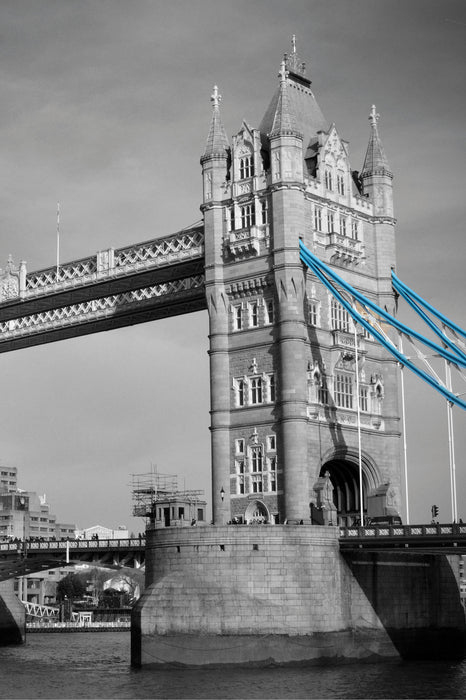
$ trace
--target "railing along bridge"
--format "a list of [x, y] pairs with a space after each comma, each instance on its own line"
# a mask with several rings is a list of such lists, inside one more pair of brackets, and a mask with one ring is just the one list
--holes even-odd
[[16, 267], [10, 259], [0, 279], [0, 353], [25, 347], [111, 329], [198, 310], [206, 308], [204, 284], [204, 232], [202, 223], [174, 234], [123, 248], [100, 251], [94, 256], [29, 273], [24, 262]]
[[429, 554], [461, 554], [466, 555], [466, 524], [461, 523], [445, 524], [431, 523], [433, 524], [409, 525], [377, 525], [345, 527], [340, 528], [340, 535], [339, 544], [341, 552], [360, 550], [373, 552], [392, 551], [410, 553], [417, 552]]
[[145, 564], [145, 537], [126, 539], [76, 540], [59, 541], [0, 542], [0, 581], [34, 573], [49, 569], [70, 566], [74, 564], [87, 563], [97, 566], [119, 569], [124, 567], [139, 568]]

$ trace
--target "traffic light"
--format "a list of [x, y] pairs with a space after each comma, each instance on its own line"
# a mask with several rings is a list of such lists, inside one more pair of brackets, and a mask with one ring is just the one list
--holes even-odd
[[436, 518], [438, 516], [439, 510], [438, 506], [436, 505], [432, 505], [431, 510], [432, 514], [432, 518]]

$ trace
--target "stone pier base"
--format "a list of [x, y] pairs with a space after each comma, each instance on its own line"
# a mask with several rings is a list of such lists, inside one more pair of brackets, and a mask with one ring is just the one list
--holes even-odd
[[20, 602], [14, 592], [14, 584], [13, 580], [0, 582], [0, 646], [19, 644], [25, 643], [25, 611], [24, 607]]
[[259, 526], [169, 528], [147, 532], [146, 589], [132, 614], [132, 663], [136, 666], [182, 666], [302, 664], [416, 656], [415, 650], [424, 650], [420, 658], [427, 658], [429, 649], [450, 648], [452, 659], [466, 653], [466, 632], [464, 612], [460, 602], [458, 582], [450, 563], [445, 556], [372, 554], [339, 555], [338, 527], [295, 525]]

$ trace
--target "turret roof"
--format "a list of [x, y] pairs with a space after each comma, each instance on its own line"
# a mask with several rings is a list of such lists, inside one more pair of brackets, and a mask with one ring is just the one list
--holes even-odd
[[282, 77], [283, 65], [280, 74], [280, 84], [273, 97], [262, 120], [259, 128], [264, 142], [269, 135], [276, 132], [278, 126], [288, 125], [303, 137], [304, 152], [317, 135], [317, 131], [327, 131], [328, 123], [318, 105], [310, 86], [311, 82], [305, 75], [305, 65], [299, 61], [296, 52], [295, 42], [293, 36], [293, 52], [289, 55], [285, 54], [285, 61], [286, 77]]
[[385, 171], [386, 173], [390, 173], [390, 169], [378, 131], [377, 123], [380, 116], [376, 111], [375, 105], [372, 105], [372, 109], [370, 115], [368, 117], [371, 123], [371, 132], [365, 158], [363, 168], [361, 172], [361, 176], [365, 176], [378, 172]]
[[214, 155], [226, 155], [229, 145], [225, 130], [221, 118], [219, 105], [221, 100], [221, 96], [218, 92], [218, 87], [214, 86], [211, 100], [213, 108], [211, 124], [209, 134], [207, 139], [206, 146], [203, 157], [204, 158]]

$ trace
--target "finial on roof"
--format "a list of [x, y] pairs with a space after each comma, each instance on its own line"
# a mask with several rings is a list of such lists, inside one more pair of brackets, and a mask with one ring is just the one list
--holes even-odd
[[368, 118], [371, 123], [371, 126], [374, 127], [376, 126], [380, 116], [381, 115], [376, 112], [376, 106], [372, 104], [372, 108], [370, 114]]
[[290, 55], [285, 53], [284, 57], [286, 68], [296, 74], [305, 75], [305, 63], [300, 61], [296, 49], [296, 35], [293, 33], [291, 42], [292, 46], [292, 51]]
[[286, 67], [285, 58], [283, 61], [282, 59], [280, 70], [278, 76], [283, 84], [284, 81], [285, 83], [288, 74], [288, 70], [287, 72]]
[[220, 103], [222, 99], [221, 95], [219, 94], [217, 85], [214, 85], [213, 89], [213, 93], [211, 96], [211, 101], [214, 108], [219, 106]]

